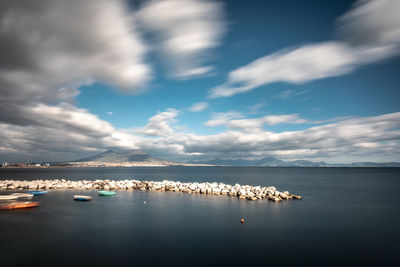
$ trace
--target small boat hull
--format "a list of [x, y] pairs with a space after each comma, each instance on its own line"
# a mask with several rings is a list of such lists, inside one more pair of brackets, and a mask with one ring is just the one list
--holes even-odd
[[5, 210], [22, 209], [36, 207], [40, 205], [40, 202], [30, 202], [32, 201], [22, 202], [16, 201], [14, 202], [1, 204], [0, 207], [1, 210]]
[[104, 196], [110, 196], [115, 195], [115, 192], [113, 191], [99, 191], [99, 193], [98, 191], [99, 195]]
[[14, 193], [10, 195], [15, 196], [18, 198], [31, 198], [35, 195], [27, 193], [26, 193]]
[[92, 200], [92, 196], [78, 195], [74, 195], [74, 200], [79, 201], [88, 201]]
[[18, 198], [17, 196], [13, 195], [0, 195], [0, 200], [13, 200]]

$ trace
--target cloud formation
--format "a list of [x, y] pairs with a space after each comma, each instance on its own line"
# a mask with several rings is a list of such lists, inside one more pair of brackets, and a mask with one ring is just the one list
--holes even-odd
[[150, 66], [143, 61], [147, 50], [133, 19], [124, 1], [120, 0], [113, 1], [101, 0], [95, 2], [88, 0], [75, 0], [67, 1], [57, 0], [17, 1], [5, 0], [0, 2], [0, 122], [3, 128], [1, 151], [9, 151], [15, 149], [23, 151], [28, 155], [34, 151], [47, 151], [47, 156], [58, 150], [62, 154], [73, 150], [88, 151], [101, 149], [105, 147], [120, 146], [135, 147], [134, 138], [126, 135], [87, 111], [74, 106], [75, 98], [79, 93], [78, 87], [96, 80], [108, 83], [126, 92], [136, 92], [147, 83], [151, 76]]
[[284, 82], [296, 84], [303, 83], [319, 79], [347, 74], [362, 65], [372, 63], [400, 53], [400, 20], [397, 15], [400, 11], [400, 5], [398, 1], [385, 0], [383, 1], [359, 1], [356, 7], [338, 19], [339, 31], [344, 38], [343, 40], [323, 42], [323, 43], [310, 44], [295, 48], [288, 48], [273, 54], [265, 56], [254, 61], [245, 66], [235, 69], [229, 73], [227, 82], [212, 89], [209, 96], [211, 98], [228, 97], [251, 90], [260, 86], [276, 82]]
[[[155, 156], [164, 156], [176, 160], [203, 158], [257, 158], [268, 156], [311, 158], [330, 158], [343, 155], [380, 160], [399, 158], [400, 112], [365, 118], [342, 119], [297, 131], [276, 132], [265, 130], [263, 127], [282, 123], [291, 124], [310, 123], [296, 114], [272, 115], [249, 119], [239, 112], [215, 113], [205, 124], [210, 127], [223, 126], [228, 128], [217, 134], [195, 134], [181, 126], [177, 126], [179, 111], [171, 108], [157, 113], [142, 127], [131, 130], [118, 129], [87, 110], [76, 107], [74, 101], [79, 92], [79, 86], [97, 81], [105, 82], [128, 92], [138, 92], [152, 78], [151, 67], [145, 60], [147, 49], [138, 27], [142, 26], [154, 33], [159, 46], [167, 61], [173, 63], [172, 76], [180, 78], [189, 78], [212, 72], [214, 67], [209, 64], [207, 53], [218, 45], [225, 28], [221, 3], [209, 1], [191, 0], [152, 1], [147, 3], [136, 13], [130, 13], [122, 0], [73, 0], [69, 1], [55, 0], [19, 1], [4, 0], [0, 2], [0, 114], [0, 158], [20, 159], [21, 154], [40, 160], [64, 160], [114, 147], [131, 148], [141, 148]], [[380, 60], [397, 53], [399, 37], [398, 17], [384, 15], [399, 9], [397, 3], [392, 10], [388, 10], [386, 1], [378, 2], [364, 2], [338, 20], [340, 40], [284, 50], [262, 58], [232, 72], [228, 82], [215, 91], [213, 97], [228, 96], [272, 82], [281, 81], [300, 83], [347, 73], [362, 65]], [[207, 102], [193, 104], [189, 111], [198, 112], [207, 108]], [[255, 113], [266, 104], [261, 102], [250, 109]], [[370, 37], [366, 32], [370, 29], [375, 31]], [[365, 24], [370, 26], [360, 31]], [[353, 32], [360, 32], [359, 37]]]
[[226, 113], [220, 113], [214, 114], [212, 119], [206, 122], [205, 125], [212, 127], [224, 125], [228, 128], [233, 129], [245, 131], [260, 131], [264, 125], [274, 125], [286, 123], [287, 124], [298, 124], [309, 123], [310, 121], [300, 118], [297, 114], [275, 115], [269, 115], [258, 118], [247, 119], [243, 117], [240, 113], [232, 112]]
[[[176, 126], [177, 122], [178, 110], [168, 109], [153, 116], [144, 127], [128, 131], [114, 128], [113, 126], [82, 109], [77, 109], [72, 106], [57, 108], [50, 106], [41, 106], [27, 111], [33, 113], [31, 122], [19, 125], [0, 123], [0, 155], [17, 156], [19, 151], [24, 151], [26, 155], [42, 155], [43, 159], [74, 159], [74, 155], [89, 154], [94, 154], [103, 149], [113, 147], [136, 148], [140, 147], [152, 155], [179, 161], [218, 158], [226, 159], [243, 158], [251, 159], [269, 156], [275, 156], [282, 159], [294, 159], [329, 160], [337, 158], [341, 161], [359, 160], [396, 161], [400, 155], [400, 112], [368, 117], [342, 119], [327, 123], [321, 122], [319, 126], [309, 127], [303, 130], [276, 132], [262, 129], [263, 125], [273, 125], [281, 123], [304, 123], [308, 121], [294, 114], [275, 116], [265, 116], [253, 119], [244, 119], [242, 114], [234, 112], [215, 114], [212, 120], [206, 123], [211, 126], [225, 125], [228, 129], [220, 133], [205, 135], [193, 133], [189, 130], [175, 130], [184, 128]], [[37, 120], [40, 116], [44, 120]]]
[[226, 126], [229, 128], [236, 129], [249, 130], [260, 129], [262, 128], [264, 124], [269, 125], [274, 125], [286, 123], [287, 124], [301, 124], [309, 122], [308, 120], [303, 119], [298, 116], [298, 114], [288, 114], [286, 115], [269, 115], [254, 119], [250, 119], [232, 120], [227, 122]]
[[167, 64], [174, 66], [169, 69], [171, 76], [178, 78], [188, 78], [203, 75], [212, 71], [213, 67], [209, 65], [202, 65], [211, 59], [208, 55], [209, 50], [219, 45], [221, 37], [225, 31], [225, 28], [223, 7], [221, 3], [207, 0], [154, 0], [144, 3], [143, 7], [136, 14], [143, 27], [156, 34], [155, 39], [158, 44], [158, 48], [165, 58]]
[[400, 17], [398, 16], [400, 9], [400, 2], [396, 0], [381, 0], [377, 1], [366, 0], [356, 2], [354, 8], [342, 16], [338, 18], [337, 22], [338, 26], [338, 35], [353, 46], [384, 46], [392, 44], [397, 45], [400, 40]]
[[148, 124], [142, 128], [134, 130], [135, 133], [138, 133], [149, 136], [167, 136], [173, 134], [174, 130], [171, 126], [171, 124], [176, 122], [175, 117], [180, 113], [176, 110], [171, 108], [163, 112], [157, 112], [159, 113], [150, 118]]
[[200, 102], [193, 104], [189, 109], [190, 111], [195, 112], [199, 112], [204, 110], [208, 108], [209, 104], [206, 102]]
[[147, 49], [136, 30], [134, 21], [127, 12], [123, 1], [116, 1], [98, 0], [95, 5], [89, 0], [56, 1], [39, 0], [34, 3], [27, 1], [12, 1], [6, 0], [0, 2], [0, 29], [1, 49], [0, 72], [1, 90], [10, 101], [20, 97], [40, 99], [67, 98], [73, 98], [76, 94], [74, 87], [83, 83], [97, 79], [111, 84], [127, 91], [133, 91], [147, 82], [150, 77], [150, 67], [143, 61]]
[[[219, 39], [224, 30], [222, 5], [216, 2], [195, 0], [185, 1], [154, 1], [146, 2], [143, 8], [136, 13], [130, 10], [124, 0], [75, 0], [67, 1], [57, 0], [17, 1], [5, 0], [0, 2], [0, 120], [1, 130], [0, 153], [24, 151], [24, 155], [47, 155], [52, 159], [69, 157], [73, 154], [113, 147], [137, 148], [143, 136], [166, 136], [174, 133], [172, 125], [179, 111], [169, 109], [150, 118], [149, 123], [135, 133], [115, 128], [109, 123], [88, 112], [75, 106], [75, 99], [79, 93], [80, 86], [98, 81], [107, 83], [120, 90], [127, 92], [140, 92], [152, 77], [151, 67], [145, 60], [148, 48], [142, 37], [139, 26], [145, 26], [159, 36], [160, 45], [176, 66], [174, 74], [181, 77], [197, 76], [212, 71], [213, 67], [202, 64], [207, 62], [205, 52], [219, 44]], [[199, 104], [192, 109], [198, 110], [206, 108], [205, 104]], [[156, 19], [147, 17], [156, 14]]]
[[232, 120], [233, 119], [239, 119], [244, 117], [241, 113], [234, 111], [231, 111], [227, 112], [219, 113], [215, 113], [212, 115], [212, 119], [207, 121], [205, 124], [207, 126], [213, 127], [217, 126], [226, 125], [228, 121]]
[[[214, 135], [201, 135], [179, 132], [142, 145], [145, 149], [150, 149], [154, 152], [158, 150], [160, 154], [195, 155], [201, 155], [200, 158], [258, 158], [268, 156], [275, 156], [285, 159], [307, 158], [312, 159], [326, 159], [343, 156], [359, 160], [367, 160], [373, 157], [374, 161], [391, 160], [397, 160], [399, 155], [400, 123], [400, 113], [393, 113], [370, 117], [346, 119], [333, 123], [308, 128], [304, 130], [279, 132], [273, 132], [260, 129], [251, 131], [239, 127], [235, 130], [228, 130]], [[270, 123], [276, 123], [280, 120], [272, 119]]]
[[21, 151], [25, 157], [29, 157], [41, 160], [58, 160], [73, 159], [78, 155], [100, 151], [106, 148], [118, 147], [133, 148], [138, 147], [139, 138], [126, 133], [122, 130], [116, 129], [109, 123], [100, 119], [96, 116], [84, 109], [80, 109], [68, 104], [64, 104], [61, 106], [51, 106], [43, 104], [39, 104], [35, 106], [27, 106], [21, 111], [26, 113], [23, 122], [18, 114], [15, 117], [16, 122], [11, 123], [0, 123], [0, 155], [6, 155], [7, 159], [21, 159]]

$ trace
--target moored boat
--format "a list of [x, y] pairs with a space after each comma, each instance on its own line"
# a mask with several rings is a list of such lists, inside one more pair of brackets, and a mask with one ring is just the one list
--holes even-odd
[[0, 195], [0, 200], [10, 200], [17, 199], [18, 197], [14, 195]]
[[40, 202], [33, 202], [29, 201], [25, 202], [15, 201], [16, 202], [4, 203], [0, 205], [0, 209], [5, 210], [20, 209], [27, 208], [36, 207], [40, 205]]
[[31, 198], [35, 195], [27, 193], [26, 193], [14, 193], [10, 195], [15, 196], [18, 198]]
[[74, 195], [74, 200], [81, 201], [87, 201], [92, 200], [92, 196], [80, 195]]
[[104, 191], [98, 191], [98, 193], [102, 196], [110, 196], [115, 195], [115, 192], [113, 191], [106, 191], [102, 190]]

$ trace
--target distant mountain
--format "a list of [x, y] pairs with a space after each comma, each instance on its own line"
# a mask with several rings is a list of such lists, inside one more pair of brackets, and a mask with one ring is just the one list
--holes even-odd
[[323, 162], [315, 162], [304, 160], [289, 161], [285, 161], [278, 159], [274, 157], [267, 157], [257, 160], [232, 159], [217, 159], [206, 161], [194, 161], [191, 163], [203, 164], [207, 164], [227, 166], [283, 166], [281, 167], [288, 166], [311, 167], [320, 167], [328, 165], [327, 163]]
[[375, 162], [356, 162], [349, 164], [329, 164], [325, 162], [316, 162], [305, 160], [285, 161], [272, 157], [267, 157], [262, 159], [256, 160], [232, 159], [217, 159], [205, 161], [192, 161], [192, 163], [199, 164], [206, 164], [222, 166], [258, 166], [281, 167], [400, 167], [400, 162], [377, 163]]
[[182, 163], [170, 161], [153, 157], [147, 154], [143, 151], [139, 149], [133, 149], [135, 150], [121, 151], [109, 150], [92, 156], [73, 161], [53, 164], [60, 166], [91, 167], [122, 167], [145, 166], [202, 166], [206, 165], [225, 166], [258, 166], [281, 167], [400, 167], [400, 163], [398, 162], [381, 163], [369, 162], [356, 162], [349, 164], [329, 164], [325, 162], [315, 162], [306, 160], [284, 161], [271, 156], [256, 160], [234, 159], [218, 159], [198, 161], [192, 161], [188, 163]]
[[368, 162], [355, 162], [351, 164], [351, 167], [400, 167], [400, 162], [388, 162], [384, 163]]
[[234, 159], [217, 159], [206, 161], [194, 161], [191, 163], [202, 164], [218, 165], [229, 166], [281, 166], [285, 164], [285, 162], [281, 160], [271, 157], [267, 157], [269, 158], [265, 158], [258, 160], [254, 160]]
[[132, 162], [142, 162], [147, 161], [151, 159], [151, 157], [141, 150], [139, 149], [136, 149], [132, 150], [121, 152], [110, 150], [85, 158], [73, 161], [74, 162], [87, 162], [98, 161], [106, 163], [111, 163]]
[[110, 150], [88, 157], [73, 161], [61, 163], [60, 165], [83, 167], [120, 167], [143, 166], [159, 166], [182, 165], [186, 165], [179, 163], [156, 158], [150, 156], [143, 151], [139, 149], [133, 149], [135, 150], [122, 151], [118, 151]]
[[329, 165], [328, 163], [324, 162], [316, 162], [305, 160], [297, 160], [293, 161], [285, 162], [290, 166], [307, 167], [328, 167]]

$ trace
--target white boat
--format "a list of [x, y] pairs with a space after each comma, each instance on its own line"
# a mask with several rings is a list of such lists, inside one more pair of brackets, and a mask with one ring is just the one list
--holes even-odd
[[10, 195], [17, 196], [19, 198], [31, 198], [35, 195], [27, 193], [26, 193], [14, 193]]
[[88, 201], [92, 199], [92, 196], [80, 195], [74, 195], [74, 200], [83, 201]]
[[10, 200], [17, 199], [18, 197], [14, 195], [0, 195], [0, 200]]

